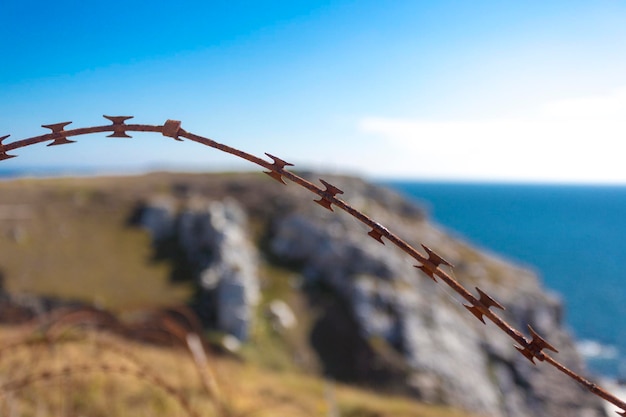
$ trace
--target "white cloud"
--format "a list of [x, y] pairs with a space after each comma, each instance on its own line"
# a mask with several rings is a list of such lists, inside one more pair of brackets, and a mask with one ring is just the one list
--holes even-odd
[[544, 104], [532, 117], [504, 119], [461, 121], [441, 121], [413, 120], [373, 117], [362, 119], [359, 124], [360, 131], [380, 137], [390, 146], [396, 148], [399, 154], [389, 174], [438, 178], [501, 180], [604, 182], [626, 182], [626, 88], [607, 95], [557, 101]]
[[561, 100], [547, 103], [542, 107], [541, 112], [543, 116], [556, 120], [560, 119], [565, 120], [580, 119], [598, 121], [612, 121], [610, 120], [624, 121], [626, 117], [626, 88], [621, 88], [611, 94], [600, 96], [585, 97], [573, 99]]

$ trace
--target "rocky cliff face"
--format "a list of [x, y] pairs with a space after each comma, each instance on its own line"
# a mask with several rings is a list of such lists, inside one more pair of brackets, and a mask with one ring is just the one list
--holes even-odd
[[[310, 195], [257, 177], [243, 181], [233, 180], [218, 193], [211, 193], [218, 202], [191, 203], [173, 199], [153, 200], [143, 207], [140, 223], [150, 230], [156, 242], [174, 238], [193, 266], [200, 286], [206, 293], [206, 308], [215, 309], [219, 328], [244, 340], [253, 321], [252, 312], [258, 299], [259, 283], [256, 274], [259, 256], [295, 267], [302, 279], [301, 291], [308, 292], [323, 288], [339, 300], [320, 323], [317, 342], [336, 363], [352, 363], [361, 372], [332, 374], [337, 367], [328, 367], [327, 372], [336, 377], [355, 378], [365, 375], [385, 375], [384, 384], [399, 386], [425, 401], [455, 405], [470, 411], [493, 417], [566, 416], [605, 416], [600, 401], [551, 367], [532, 364], [514, 349], [513, 342], [493, 325], [481, 323], [462, 306], [462, 300], [444, 285], [435, 282], [417, 270], [410, 258], [391, 245], [383, 245], [367, 236], [367, 229], [346, 214], [330, 212], [310, 202]], [[416, 247], [423, 242], [456, 266], [450, 272], [467, 288], [480, 287], [506, 307], [503, 317], [522, 331], [529, 324], [559, 349], [558, 359], [574, 370], [581, 371], [584, 366], [574, 347], [572, 338], [563, 327], [561, 303], [556, 296], [546, 293], [535, 275], [474, 248], [449, 236], [427, 220], [421, 210], [392, 192], [350, 178], [331, 178], [331, 182], [346, 191], [342, 198]], [[251, 233], [247, 227], [247, 215], [262, 226], [267, 244], [261, 254], [251, 242]], [[366, 368], [386, 366], [394, 367], [393, 372], [379, 374]], [[219, 202], [225, 193], [233, 200]]]
[[247, 231], [247, 215], [237, 203], [231, 200], [219, 201], [209, 201], [199, 197], [179, 204], [175, 199], [161, 196], [152, 200], [143, 208], [138, 220], [140, 225], [150, 231], [155, 247], [174, 243], [189, 266], [197, 282], [199, 302], [203, 319], [213, 318], [217, 327], [241, 340], [247, 340], [253, 320], [254, 309], [259, 300], [258, 267], [258, 251], [251, 241]]

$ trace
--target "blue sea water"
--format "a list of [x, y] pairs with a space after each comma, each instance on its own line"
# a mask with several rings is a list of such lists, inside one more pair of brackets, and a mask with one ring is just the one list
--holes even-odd
[[532, 185], [394, 182], [385, 183], [425, 206], [432, 219], [452, 233], [505, 258], [534, 270], [541, 278], [546, 287], [560, 294], [565, 304], [566, 322], [579, 341], [579, 346], [592, 372], [606, 376], [626, 378], [626, 187], [612, 186]]

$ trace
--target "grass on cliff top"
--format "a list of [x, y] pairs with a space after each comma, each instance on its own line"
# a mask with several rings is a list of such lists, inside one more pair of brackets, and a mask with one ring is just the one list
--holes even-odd
[[22, 180], [0, 184], [0, 270], [6, 290], [18, 293], [24, 292], [82, 300], [111, 310], [181, 303], [188, 299], [192, 290], [190, 285], [170, 282], [168, 264], [154, 261], [149, 235], [145, 231], [128, 226], [128, 219], [137, 201], [132, 196], [137, 182], [111, 179], [92, 179]]
[[[25, 292], [79, 299], [109, 309], [120, 311], [137, 307], [148, 307], [186, 303], [193, 289], [189, 283], [172, 283], [169, 279], [171, 264], [154, 261], [148, 233], [129, 226], [127, 222], [138, 200], [160, 193], [169, 193], [181, 184], [195, 183], [206, 189], [216, 188], [218, 197], [232, 193], [225, 176], [152, 174], [147, 176], [120, 178], [78, 178], [0, 182], [0, 278], [4, 278], [4, 287], [11, 292]], [[322, 379], [297, 373], [303, 368], [314, 371], [319, 367], [308, 343], [309, 330], [316, 313], [307, 310], [306, 302], [290, 284], [292, 272], [275, 266], [264, 265], [260, 270], [263, 288], [263, 301], [259, 307], [260, 316], [274, 298], [286, 301], [296, 312], [301, 325], [291, 333], [277, 334], [267, 320], [260, 320], [252, 336], [252, 343], [244, 349], [245, 364], [231, 359], [213, 358], [212, 364], [218, 376], [225, 402], [241, 415], [254, 414], [260, 416], [328, 416], [335, 407], [339, 417], [372, 417], [395, 416], [449, 417], [467, 415], [447, 408], [427, 406], [407, 399], [385, 396], [340, 385], [329, 385]], [[168, 393], [149, 381], [128, 375], [93, 372], [33, 383], [18, 392], [4, 393], [0, 390], [0, 415], [49, 417], [53, 415], [118, 416], [180, 416], [185, 414]], [[8, 356], [0, 350], [0, 387], [15, 378], [41, 370], [58, 369], [68, 364], [100, 364], [107, 361], [119, 363], [119, 359], [85, 342], [61, 346], [30, 348], [25, 346]], [[214, 416], [213, 408], [197, 379], [196, 369], [185, 353], [142, 345], [120, 340], [119, 343], [149, 364], [156, 364], [158, 373], [171, 385], [183, 393], [200, 416]], [[0, 328], [0, 348], [12, 336], [6, 328]], [[2, 407], [19, 407], [19, 413], [6, 413]]]
[[[0, 326], [0, 411], [3, 415], [47, 417], [61, 415], [80, 415], [98, 417], [119, 417], [142, 416], [160, 417], [188, 415], [175, 397], [180, 394], [198, 417], [218, 415], [199, 378], [198, 369], [184, 349], [162, 348], [135, 343], [111, 336], [76, 333], [51, 345], [32, 343], [36, 339], [8, 326]], [[444, 407], [425, 405], [409, 399], [379, 394], [329, 382], [317, 377], [305, 376], [292, 372], [277, 372], [224, 357], [209, 355], [209, 366], [216, 377], [221, 400], [230, 412], [229, 417], [252, 415], [260, 417], [288, 416], [299, 417], [335, 415], [339, 417], [454, 417], [467, 414]], [[60, 377], [34, 378], [16, 390], [7, 389], [12, 382], [47, 371], [53, 373], [68, 366], [75, 372], [63, 372]], [[98, 371], [98, 365], [125, 365], [129, 369], [145, 368], [143, 373]], [[31, 340], [12, 349], [3, 348], [15, 340]], [[163, 387], [168, 385], [179, 394], [174, 395]], [[84, 364], [91, 370], [79, 370]]]
[[[166, 261], [155, 261], [148, 234], [144, 231], [128, 225], [128, 221], [138, 202], [160, 195], [183, 195], [188, 191], [205, 194], [217, 199], [233, 196], [251, 200], [241, 202], [245, 205], [258, 208], [261, 197], [265, 192], [282, 192], [282, 186], [261, 173], [186, 174], [153, 173], [140, 176], [33, 179], [19, 179], [0, 182], [0, 282], [8, 291], [74, 298], [113, 310], [183, 303], [188, 300], [193, 289], [189, 283], [171, 281], [170, 276], [173, 266]], [[251, 226], [256, 234], [259, 225], [251, 218]], [[241, 189], [241, 184], [247, 184], [248, 189]]]

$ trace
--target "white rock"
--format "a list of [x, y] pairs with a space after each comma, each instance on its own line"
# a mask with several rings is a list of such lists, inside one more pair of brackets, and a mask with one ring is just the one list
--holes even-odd
[[273, 300], [269, 305], [268, 310], [270, 317], [274, 323], [274, 325], [280, 329], [291, 329], [297, 325], [297, 320], [295, 315], [292, 310], [287, 303], [281, 300]]

